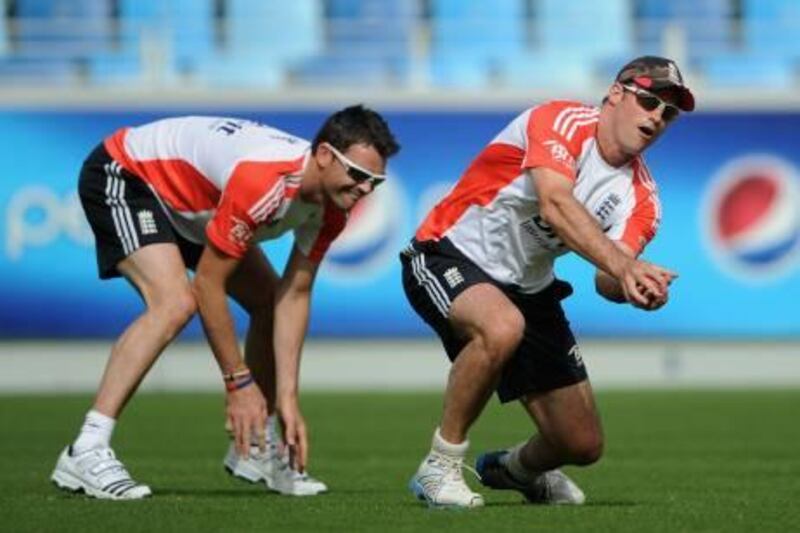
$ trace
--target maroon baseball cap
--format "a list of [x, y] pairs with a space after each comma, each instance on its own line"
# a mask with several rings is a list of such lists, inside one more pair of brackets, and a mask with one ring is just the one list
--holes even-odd
[[655, 90], [673, 87], [678, 90], [679, 98], [677, 105], [681, 110], [689, 112], [695, 109], [695, 100], [693, 94], [685, 85], [680, 71], [676, 63], [669, 59], [657, 56], [641, 56], [627, 63], [619, 72], [616, 77], [616, 81], [622, 83], [628, 83], [632, 82], [644, 89]]

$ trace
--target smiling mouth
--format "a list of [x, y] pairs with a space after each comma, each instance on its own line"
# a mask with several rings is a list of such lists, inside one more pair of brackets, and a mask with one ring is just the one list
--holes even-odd
[[638, 127], [638, 128], [641, 133], [645, 138], [649, 139], [653, 137], [655, 133], [655, 129], [649, 126], [645, 125], [642, 125]]

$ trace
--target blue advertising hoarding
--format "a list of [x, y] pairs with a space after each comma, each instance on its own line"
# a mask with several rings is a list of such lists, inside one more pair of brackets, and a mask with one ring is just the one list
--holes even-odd
[[[680, 272], [667, 307], [653, 314], [606, 302], [593, 292], [593, 270], [576, 256], [558, 260], [557, 273], [574, 284], [576, 293], [564, 303], [574, 328], [580, 335], [593, 337], [800, 338], [800, 183], [798, 176], [800, 161], [793, 133], [800, 127], [800, 113], [698, 113], [681, 119], [647, 154], [648, 165], [659, 185], [664, 213], [660, 232], [646, 251], [645, 258]], [[143, 308], [135, 293], [121, 280], [102, 282], [97, 279], [92, 237], [75, 192], [81, 161], [102, 138], [118, 128], [170, 115], [166, 112], [29, 112], [0, 113], [0, 152], [3, 160], [0, 198], [0, 338], [113, 337]], [[520, 109], [503, 112], [454, 112], [400, 111], [385, 113], [403, 149], [389, 164], [391, 180], [358, 207], [347, 230], [328, 255], [314, 288], [311, 335], [353, 337], [430, 335], [425, 325], [413, 314], [402, 293], [397, 255], [431, 205], [453, 184], [471, 159]], [[227, 109], [217, 113], [254, 119], [311, 139], [326, 116], [326, 111], [262, 111]], [[280, 270], [291, 246], [291, 237], [263, 245], [271, 261]], [[185, 335], [200, 336], [200, 328], [194, 320]], [[245, 325], [244, 316], [237, 312], [238, 324]]]

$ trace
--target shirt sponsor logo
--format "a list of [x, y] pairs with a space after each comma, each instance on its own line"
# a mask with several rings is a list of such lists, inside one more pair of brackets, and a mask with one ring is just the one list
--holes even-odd
[[522, 222], [520, 226], [526, 233], [532, 237], [536, 244], [544, 249], [557, 252], [563, 250], [565, 246], [556, 233], [538, 214]]
[[574, 159], [565, 146], [559, 142], [554, 140], [548, 140], [543, 143], [549, 150], [551, 155], [555, 161], [567, 165], [574, 168], [576, 164]]
[[229, 234], [229, 240], [241, 246], [246, 246], [252, 238], [253, 234], [252, 230], [246, 222], [238, 217], [232, 216], [231, 219], [232, 225]]

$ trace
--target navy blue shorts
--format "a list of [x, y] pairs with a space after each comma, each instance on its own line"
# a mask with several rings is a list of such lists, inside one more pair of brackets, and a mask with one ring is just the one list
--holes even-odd
[[195, 269], [203, 250], [203, 245], [188, 241], [174, 230], [158, 199], [143, 180], [127, 171], [110, 156], [102, 143], [96, 147], [83, 164], [79, 180], [79, 196], [88, 221], [94, 233], [99, 277], [105, 279], [121, 276], [116, 266], [119, 262], [143, 246], [156, 243], [173, 243], [177, 245], [187, 268]]
[[564, 281], [556, 280], [542, 291], [534, 294], [521, 293], [515, 288], [501, 285], [491, 278], [461, 253], [446, 238], [439, 241], [413, 242], [400, 254], [404, 291], [412, 307], [438, 334], [451, 361], [455, 359], [466, 344], [465, 340], [457, 336], [449, 320], [449, 306], [461, 292], [476, 284], [489, 283], [498, 287], [517, 307], [525, 318], [526, 325], [523, 338], [516, 352], [505, 366], [497, 391], [500, 400], [505, 403], [530, 393], [545, 392], [587, 380], [587, 373], [577, 344], [560, 302], [572, 294], [572, 287]]

